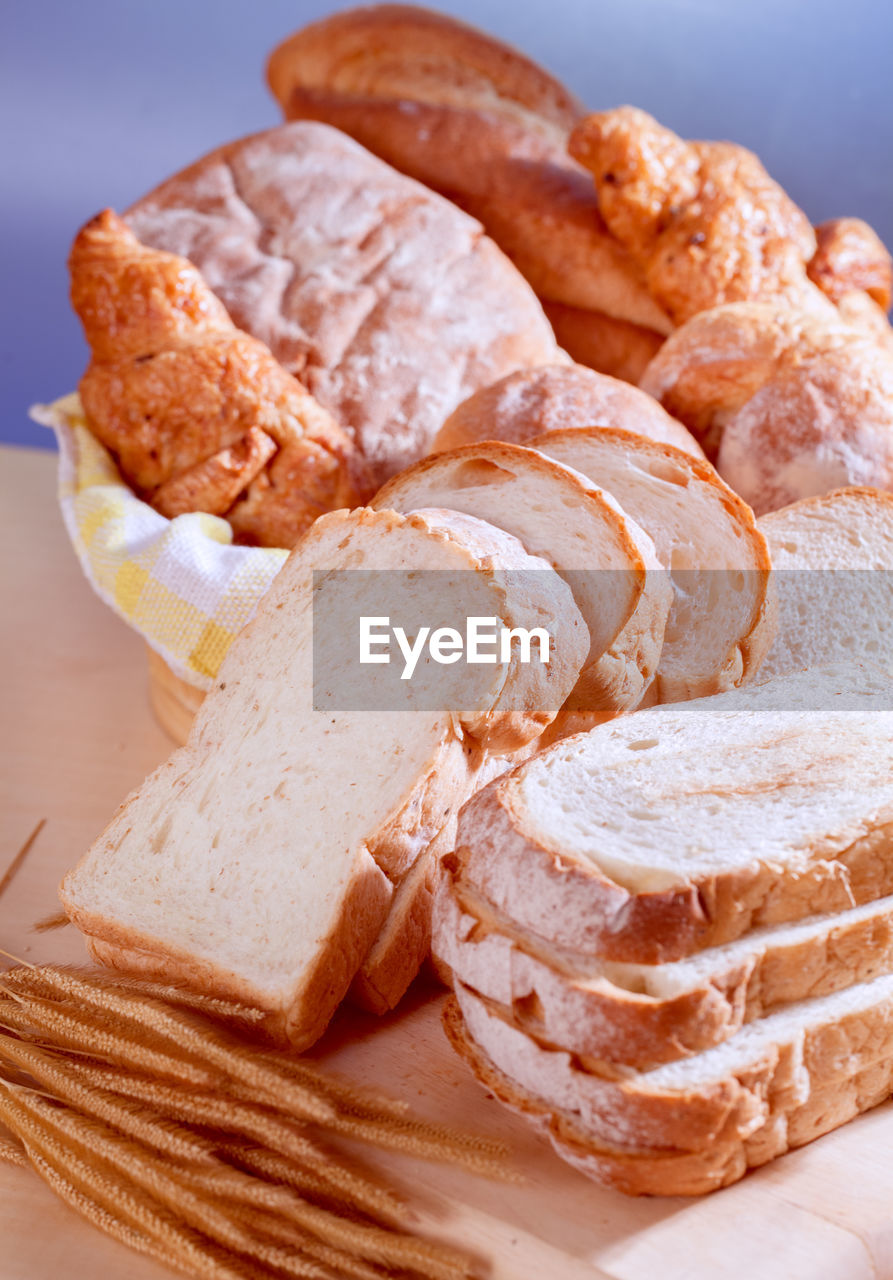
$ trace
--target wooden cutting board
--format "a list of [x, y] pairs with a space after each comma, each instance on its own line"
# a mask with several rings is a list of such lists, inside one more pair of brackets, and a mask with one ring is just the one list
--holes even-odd
[[[888, 1103], [835, 1133], [748, 1176], [740, 1184], [700, 1200], [633, 1200], [595, 1186], [558, 1160], [548, 1145], [486, 1094], [450, 1050], [438, 1024], [442, 994], [431, 988], [414, 993], [403, 1008], [385, 1021], [344, 1011], [312, 1056], [408, 1101], [421, 1113], [499, 1136], [510, 1142], [523, 1185], [493, 1184], [453, 1170], [384, 1154], [376, 1159], [407, 1191], [418, 1212], [420, 1230], [462, 1244], [484, 1258], [496, 1280], [803, 1280], [893, 1280], [893, 1108]], [[3, 674], [0, 779], [0, 879], [40, 818], [46, 823], [0, 899], [0, 946], [28, 960], [80, 961], [85, 953], [74, 929], [36, 935], [30, 926], [58, 909], [54, 888], [132, 787], [169, 752], [171, 744], [150, 715], [143, 644], [99, 602], [81, 576], [54, 503], [55, 458], [35, 451], [0, 448], [0, 670]], [[69, 1210], [31, 1173], [0, 1165], [0, 1280], [57, 1280], [60, 1275], [158, 1280], [170, 1274], [101, 1236]]]

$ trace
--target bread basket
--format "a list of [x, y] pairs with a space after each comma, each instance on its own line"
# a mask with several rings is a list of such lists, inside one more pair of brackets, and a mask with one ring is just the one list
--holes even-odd
[[167, 519], [138, 498], [123, 480], [111, 454], [89, 431], [78, 396], [72, 393], [48, 405], [33, 406], [31, 419], [54, 429], [59, 449], [58, 497], [64, 522], [79, 563], [96, 594], [147, 642], [150, 693], [153, 710], [162, 727], [179, 743], [185, 741], [192, 720], [233, 639], [251, 617], [289, 553], [285, 550], [233, 545], [231, 526], [222, 518], [196, 512]]

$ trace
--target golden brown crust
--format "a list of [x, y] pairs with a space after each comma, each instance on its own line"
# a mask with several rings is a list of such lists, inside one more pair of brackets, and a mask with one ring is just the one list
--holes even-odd
[[856, 218], [839, 218], [815, 226], [817, 249], [807, 268], [808, 277], [837, 305], [848, 293], [865, 292], [885, 313], [890, 306], [893, 283], [893, 259], [875, 231], [866, 222]]
[[464, 396], [513, 370], [561, 359], [552, 331], [531, 289], [477, 224], [443, 199], [401, 176], [333, 127], [305, 122], [285, 125], [226, 144], [170, 178], [131, 207], [127, 217], [145, 243], [180, 252], [197, 265], [241, 327], [264, 341], [284, 368], [296, 376], [350, 436], [377, 484], [423, 455], [444, 418]]
[[647, 365], [661, 347], [665, 335], [654, 330], [607, 314], [601, 311], [572, 306], [542, 297], [542, 305], [560, 346], [578, 364], [634, 385], [638, 383]]
[[804, 271], [815, 250], [815, 237], [807, 218], [768, 175], [752, 152], [730, 143], [686, 143], [641, 110], [625, 107], [590, 115], [578, 123], [570, 139], [569, 152], [593, 174], [602, 214], [610, 230], [631, 253], [645, 275], [652, 295], [677, 325], [698, 312], [730, 301], [782, 297], [792, 304], [807, 305], [815, 289]]
[[547, 365], [537, 369], [518, 371], [475, 393], [454, 410], [434, 440], [434, 450], [442, 451], [489, 439], [524, 445], [543, 433], [564, 429], [617, 428], [675, 446], [697, 457], [704, 456], [692, 435], [650, 396], [620, 380], [598, 373], [584, 365]]
[[694, 1152], [668, 1148], [632, 1149], [599, 1141], [581, 1125], [578, 1117], [549, 1107], [500, 1072], [467, 1033], [456, 1001], [450, 998], [443, 1008], [444, 1029], [454, 1049], [468, 1064], [481, 1083], [505, 1105], [528, 1120], [548, 1138], [559, 1155], [595, 1181], [630, 1195], [690, 1196], [704, 1194], [736, 1182], [750, 1169], [811, 1141], [888, 1098], [893, 1083], [889, 1059], [876, 1062], [826, 1088], [814, 1088], [806, 1102], [760, 1126], [753, 1135], [741, 1135], [732, 1116], [706, 1147]]
[[488, 106], [497, 95], [501, 109], [525, 117], [530, 113], [559, 128], [569, 129], [584, 110], [578, 100], [558, 81], [518, 51], [464, 23], [428, 9], [409, 5], [381, 4], [345, 11], [303, 28], [279, 45], [268, 59], [267, 78], [274, 95], [284, 104], [295, 85], [377, 96], [392, 96], [411, 99], [420, 95], [448, 105]]
[[695, 315], [668, 340], [643, 375], [642, 386], [688, 427], [717, 464], [725, 480], [760, 514], [823, 492], [855, 484], [889, 489], [893, 484], [893, 350], [867, 328], [852, 326], [826, 303], [823, 310], [807, 312], [761, 303], [736, 303]]
[[732, 959], [717, 954], [713, 972], [703, 974], [696, 986], [667, 995], [651, 995], [617, 983], [587, 956], [558, 949], [525, 932], [446, 872], [437, 896], [435, 940], [439, 959], [449, 965], [463, 985], [510, 1008], [513, 1025], [543, 1043], [558, 1045], [590, 1062], [600, 1075], [625, 1066], [641, 1070], [709, 1049], [735, 1034], [742, 1026], [796, 1001], [829, 994], [893, 970], [893, 912], [886, 903], [883, 910], [855, 919], [845, 912], [800, 939], [756, 939], [753, 951]]
[[[629, 253], [605, 228], [592, 185], [584, 171], [566, 155], [566, 135], [583, 107], [547, 73], [500, 42], [451, 19], [410, 7], [385, 5], [350, 11], [298, 31], [272, 54], [267, 75], [287, 119], [312, 119], [335, 125], [405, 173], [429, 185], [475, 216], [531, 283], [543, 302], [596, 313], [596, 335], [588, 335], [584, 318], [558, 311], [555, 316], [577, 355], [607, 372], [634, 377], [648, 346], [654, 348], [670, 327], [666, 316], [652, 300]], [[606, 325], [605, 316], [629, 323], [629, 330]]]
[[839, 911], [893, 893], [893, 822], [879, 815], [874, 829], [834, 854], [818, 854], [813, 862], [795, 869], [759, 862], [659, 891], [631, 892], [604, 874], [596, 865], [573, 860], [539, 834], [529, 833], [515, 780], [520, 770], [490, 784], [468, 802], [461, 813], [453, 870], [516, 924], [550, 943], [603, 960], [651, 964], [681, 959], [710, 947], [740, 938], [756, 926], [796, 921], [810, 915]]
[[198, 272], [185, 258], [143, 247], [121, 219], [108, 210], [87, 224], [76, 238], [69, 261], [73, 304], [81, 319], [93, 354], [79, 388], [90, 428], [115, 455], [125, 478], [138, 493], [168, 516], [199, 509], [228, 517], [241, 540], [289, 548], [321, 512], [354, 504], [361, 498], [359, 464], [348, 438], [309, 393], [275, 361], [264, 344], [237, 329]]

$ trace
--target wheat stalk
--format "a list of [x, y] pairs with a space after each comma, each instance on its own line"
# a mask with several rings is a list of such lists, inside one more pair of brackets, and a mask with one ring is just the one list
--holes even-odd
[[6, 971], [0, 985], [0, 1121], [13, 1136], [0, 1136], [0, 1160], [31, 1165], [58, 1194], [97, 1226], [136, 1249], [201, 1280], [250, 1280], [255, 1277], [292, 1277], [296, 1280], [374, 1280], [397, 1273], [437, 1280], [458, 1280], [471, 1274], [471, 1260], [455, 1249], [406, 1233], [407, 1212], [395, 1194], [332, 1150], [326, 1138], [340, 1136], [505, 1177], [504, 1150], [498, 1143], [413, 1118], [405, 1106], [244, 1037], [264, 1016], [231, 1001], [189, 993], [181, 988], [48, 966], [22, 966]]

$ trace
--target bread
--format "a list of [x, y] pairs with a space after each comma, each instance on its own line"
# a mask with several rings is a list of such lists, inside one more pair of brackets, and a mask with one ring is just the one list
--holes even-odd
[[237, 329], [194, 267], [181, 257], [145, 248], [110, 209], [90, 221], [76, 236], [69, 260], [73, 305], [83, 323], [92, 359], [80, 383], [80, 395], [91, 429], [117, 458], [124, 477], [141, 496], [169, 518], [194, 510], [226, 516], [240, 541], [289, 548], [321, 512], [358, 503], [368, 487], [356, 450], [335, 421], [293, 377], [278, 365], [264, 344]]
[[853, 485], [889, 488], [893, 485], [893, 350], [866, 329], [847, 324], [831, 309], [809, 313], [758, 303], [738, 303], [698, 314], [671, 337], [645, 372], [641, 385], [692, 431], [729, 485], [760, 514], [841, 487]]
[[[530, 740], [574, 684], [586, 651], [585, 629], [566, 586], [508, 535], [479, 521], [431, 511], [407, 517], [361, 509], [322, 516], [293, 552], [251, 623], [235, 641], [186, 743], [124, 802], [113, 820], [61, 887], [62, 902], [99, 960], [260, 1007], [271, 1032], [306, 1048], [323, 1030], [388, 917], [396, 880], [440, 830], [450, 809], [470, 793], [482, 751]], [[353, 614], [375, 613], [395, 569], [413, 571], [401, 579], [409, 602], [436, 621], [457, 612], [491, 614], [511, 626], [561, 617], [550, 664], [467, 667], [461, 675], [462, 711], [422, 709], [436, 685], [413, 687], [408, 704], [395, 701], [400, 677], [381, 665], [363, 676], [363, 691], [378, 691], [389, 711], [353, 710], [357, 691], [348, 683], [356, 662]], [[313, 641], [329, 591], [337, 604], [346, 588], [345, 633], [315, 653]], [[332, 571], [365, 570], [346, 579]], [[351, 785], [345, 786], [345, 762], [350, 761]]]
[[767, 301], [807, 311], [820, 306], [826, 296], [836, 301], [860, 291], [876, 314], [889, 305], [890, 259], [876, 235], [858, 220], [839, 221], [823, 227], [820, 245], [805, 215], [768, 175], [754, 153], [727, 142], [686, 142], [645, 112], [630, 106], [588, 115], [577, 123], [569, 141], [570, 154], [592, 173], [604, 222], [642, 271], [652, 297], [677, 327], [702, 311], [736, 301]]
[[[396, 1007], [430, 955], [434, 896], [442, 874], [441, 862], [454, 848], [459, 806], [451, 806], [444, 826], [434, 839], [421, 850], [415, 861], [397, 886], [387, 918], [358, 971], [350, 990], [351, 1001], [367, 1011], [383, 1014]], [[525, 748], [508, 755], [488, 754], [481, 761], [475, 773], [473, 786], [475, 790], [506, 771], [525, 756]], [[539, 739], [533, 739], [526, 750], [535, 749]]]
[[[452, 1044], [471, 1065], [481, 1082], [506, 1104], [529, 1118], [546, 1133], [560, 1155], [594, 1180], [630, 1194], [698, 1195], [738, 1181], [747, 1171], [812, 1140], [887, 1099], [893, 1086], [890, 1036], [892, 979], [888, 976], [802, 1005], [756, 1024], [725, 1045], [701, 1055], [614, 1086], [565, 1068], [566, 1056], [542, 1049], [464, 993], [461, 1015], [455, 1001], [448, 1002], [443, 1019]], [[563, 1106], [538, 1092], [543, 1075], [553, 1081], [557, 1070]], [[652, 1134], [658, 1139], [649, 1146], [637, 1142], [637, 1134]], [[473, 1033], [464, 1015], [471, 1013]], [[522, 1075], [534, 1088], [518, 1082]]]
[[485, 442], [429, 457], [390, 481], [373, 499], [374, 508], [410, 511], [418, 507], [446, 507], [488, 520], [516, 536], [531, 553], [543, 556], [568, 581], [590, 632], [590, 652], [568, 709], [615, 715], [638, 705], [651, 681], [658, 662], [671, 594], [647, 536], [626, 517], [614, 500], [568, 469], [534, 451], [504, 442]]
[[849, 488], [805, 500], [766, 515], [758, 522], [770, 548], [776, 586], [778, 617], [777, 634], [761, 670], [767, 676], [834, 662], [875, 663], [893, 672], [893, 495], [873, 489]]
[[[750, 1168], [826, 1131], [886, 1097], [892, 1089], [890, 1016], [893, 999], [893, 900], [889, 881], [891, 680], [851, 666], [819, 669], [676, 707], [644, 710], [551, 748], [487, 787], [461, 810], [456, 853], [447, 859], [435, 906], [434, 951], [451, 972], [455, 995], [444, 1012], [448, 1035], [484, 1085], [543, 1129], [560, 1154], [595, 1179], [635, 1194], [696, 1194], [734, 1181]], [[819, 917], [813, 894], [824, 881], [845, 887]], [[677, 909], [685, 888], [696, 891], [685, 912]]]
[[881, 672], [844, 666], [800, 673], [686, 703], [648, 708], [552, 746], [474, 796], [460, 815], [456, 854], [461, 878], [519, 926], [559, 946], [606, 961], [652, 964], [676, 960], [739, 938], [754, 928], [847, 908], [893, 892], [893, 788], [890, 769], [892, 714], [889, 681]]
[[563, 364], [518, 371], [474, 393], [454, 410], [435, 437], [432, 451], [441, 451], [484, 440], [503, 440], [517, 444], [526, 444], [546, 431], [601, 427], [620, 428], [666, 443], [702, 458], [703, 451], [687, 429], [674, 419], [650, 396], [627, 384], [579, 364]]
[[392, 170], [338, 131], [317, 123], [293, 123], [227, 144], [171, 178], [132, 206], [125, 216], [143, 243], [190, 258], [240, 327], [266, 344], [277, 360], [305, 386], [350, 436], [369, 468], [374, 485], [426, 453], [436, 431], [453, 408], [475, 390], [512, 371], [562, 359], [548, 324], [531, 290], [475, 222], [446, 201]]
[[770, 564], [767, 546], [749, 507], [722, 482], [709, 464], [673, 447], [619, 429], [572, 429], [548, 432], [531, 440], [529, 445], [586, 476], [594, 484], [607, 491], [651, 538], [658, 558], [674, 588], [673, 602], [664, 634], [656, 680], [656, 701], [667, 702], [707, 695], [746, 682], [759, 669], [775, 630], [774, 598], [769, 575]]
[[562, 342], [577, 359], [592, 360], [604, 372], [636, 377], [670, 325], [663, 311], [653, 302], [630, 255], [605, 227], [589, 177], [566, 153], [567, 134], [584, 109], [560, 83], [509, 46], [450, 17], [411, 6], [377, 5], [342, 12], [299, 30], [273, 51], [268, 64], [268, 82], [288, 119], [318, 119], [342, 129], [392, 165], [443, 194], [477, 218], [525, 276], [549, 310]]
[[796, 923], [755, 928], [742, 938], [672, 963], [649, 965], [599, 962], [584, 954], [564, 950], [519, 928], [470, 887], [449, 879], [437, 892], [434, 929], [438, 961], [460, 982], [482, 996], [510, 1009], [513, 1025], [541, 1042], [561, 1046], [604, 1075], [621, 1074], [628, 1068], [643, 1070], [701, 1052], [732, 1037], [742, 1026], [791, 1003], [836, 991], [893, 970], [893, 897], [889, 896], [837, 913], [809, 917]]

